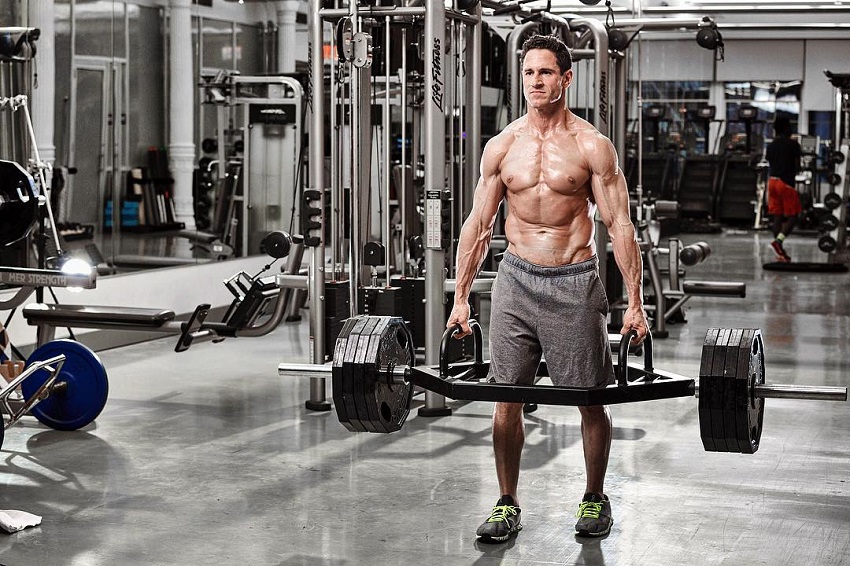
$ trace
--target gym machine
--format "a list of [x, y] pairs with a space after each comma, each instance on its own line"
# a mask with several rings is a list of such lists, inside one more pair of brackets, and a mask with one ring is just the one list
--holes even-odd
[[[0, 110], [21, 111], [29, 133], [33, 156], [29, 166], [36, 172], [36, 179], [16, 162], [0, 160], [0, 247], [33, 238], [37, 241], [39, 268], [0, 267], [0, 285], [18, 288], [12, 297], [0, 302], [0, 309], [18, 309], [35, 293], [37, 301], [22, 308], [23, 318], [38, 328], [36, 349], [27, 359], [22, 372], [0, 388], [0, 412], [6, 412], [0, 421], [0, 447], [5, 428], [14, 424], [27, 414], [31, 414], [44, 424], [58, 430], [75, 430], [91, 423], [102, 411], [108, 396], [107, 374], [97, 355], [84, 345], [73, 340], [54, 340], [55, 327], [140, 330], [150, 330], [180, 335], [175, 351], [183, 351], [195, 342], [206, 340], [218, 341], [227, 337], [264, 335], [276, 328], [283, 317], [285, 302], [276, 279], [259, 277], [272, 263], [254, 277], [241, 272], [224, 283], [235, 297], [219, 322], [205, 322], [211, 305], [199, 305], [187, 322], [176, 321], [174, 312], [170, 310], [43, 303], [43, 289], [55, 287], [95, 288], [96, 272], [88, 265], [73, 261], [61, 249], [51, 208], [50, 190], [45, 180], [45, 172], [50, 167], [41, 161], [34, 137], [25, 95], [0, 98]], [[294, 241], [285, 232], [272, 232], [263, 239], [260, 247], [276, 260], [289, 255]], [[297, 247], [286, 269], [290, 272], [300, 267], [301, 247]], [[44, 250], [48, 233], [55, 241], [55, 257], [47, 258]], [[38, 234], [30, 235], [35, 224], [39, 226]]]
[[261, 242], [268, 232], [283, 230], [291, 233], [299, 221], [299, 197], [303, 184], [304, 118], [303, 87], [298, 80], [290, 76], [245, 76], [220, 72], [214, 77], [205, 77], [200, 84], [206, 103], [214, 106], [216, 111], [216, 136], [202, 140], [202, 152], [215, 156], [202, 158], [199, 162], [198, 177], [207, 181], [214, 194], [209, 234], [181, 232], [183, 236], [208, 244], [218, 241], [234, 250], [235, 255], [242, 257], [258, 253]]
[[[40, 36], [40, 30], [36, 28], [20, 27], [0, 27], [0, 98], [11, 98], [18, 94], [31, 92], [31, 62], [37, 51], [37, 42]], [[10, 114], [0, 111], [0, 159], [5, 159], [20, 163], [26, 163], [31, 156], [31, 143], [28, 129], [22, 114], [14, 113]]]
[[[669, 132], [662, 134], [661, 123], [665, 121], [666, 107], [657, 105], [649, 105], [643, 111], [643, 121], [650, 123], [650, 135], [643, 140], [641, 146], [643, 148], [642, 165], [643, 176], [642, 183], [644, 198], [651, 201], [660, 199], [667, 200], [673, 200], [677, 192], [678, 176], [678, 156], [675, 150], [670, 148], [668, 137]], [[630, 175], [628, 180], [631, 186], [634, 182], [636, 169], [633, 165], [629, 170]], [[650, 151], [646, 151], [645, 145], [649, 145]], [[663, 136], [666, 143], [660, 143]]]
[[[219, 321], [206, 320], [211, 308], [209, 304], [200, 304], [186, 321], [177, 320], [173, 311], [166, 309], [35, 303], [25, 305], [21, 313], [30, 325], [38, 327], [38, 346], [26, 359], [24, 371], [0, 388], [0, 411], [9, 415], [0, 422], [0, 447], [2, 447], [3, 430], [16, 423], [26, 414], [31, 414], [44, 424], [58, 430], [76, 430], [93, 422], [105, 407], [108, 395], [108, 380], [106, 371], [98, 356], [86, 346], [74, 340], [54, 339], [55, 327], [162, 332], [179, 336], [174, 350], [181, 353], [194, 344], [205, 341], [219, 342], [227, 338], [263, 336], [277, 328], [284, 316], [287, 304], [279, 278], [285, 277], [286, 273], [261, 277], [274, 261], [257, 274], [238, 273], [223, 283], [235, 297]], [[23, 305], [36, 290], [46, 286], [90, 289], [95, 287], [95, 273], [92, 269], [86, 274], [65, 273], [55, 270], [0, 267], [0, 284], [20, 287], [11, 299], [0, 302], [0, 309], [15, 309]], [[290, 256], [285, 271], [294, 270], [299, 251], [289, 235], [282, 232], [271, 232], [262, 242], [264, 251], [275, 260]], [[0, 214], [10, 203], [6, 201], [0, 205]], [[296, 254], [289, 255], [294, 246]]]
[[[700, 296], [746, 298], [746, 284], [742, 282], [724, 281], [691, 280], [685, 279], [684, 267], [693, 267], [705, 261], [711, 253], [711, 247], [705, 242], [696, 242], [685, 246], [679, 238], [669, 238], [667, 248], [657, 246], [658, 235], [652, 233], [654, 223], [650, 221], [639, 224], [639, 244], [642, 253], [645, 272], [650, 284], [646, 297], [645, 307], [651, 320], [653, 336], [664, 339], [670, 335], [666, 324], [676, 322], [686, 322], [683, 307], [690, 298]], [[614, 303], [613, 308], [626, 308], [620, 303]], [[660, 260], [666, 256], [666, 262]], [[666, 284], [663, 276], [666, 272]]]
[[[416, 337], [431, 362], [446, 315], [446, 293], [454, 289], [445, 271], [452, 268], [451, 250], [464, 208], [469, 208], [480, 159], [481, 41], [481, 10], [477, 3], [461, 3], [450, 9], [438, 0], [428, 0], [418, 6], [365, 6], [352, 1], [339, 8], [323, 8], [320, 1], [311, 2], [307, 17], [310, 31], [310, 132], [330, 132], [326, 162], [324, 135], [311, 135], [309, 162], [309, 187], [304, 191], [301, 216], [305, 245], [310, 251], [310, 265], [306, 281], [294, 278], [286, 284], [308, 287], [310, 327], [310, 361], [321, 365], [330, 354], [343, 320], [366, 310], [408, 308]], [[325, 397], [326, 381], [321, 377], [312, 380], [307, 407], [313, 410], [330, 410]], [[326, 28], [332, 27], [329, 81], [324, 63], [323, 41]], [[396, 52], [388, 48], [373, 51], [372, 45], [388, 46], [396, 42], [417, 47]], [[439, 413], [445, 410], [442, 400], [428, 398], [425, 403]], [[395, 133], [401, 141], [398, 164], [392, 164]], [[381, 133], [380, 139], [372, 139], [375, 130]]]
[[[89, 424], [102, 410], [108, 388], [106, 374], [96, 355], [83, 345], [69, 340], [61, 340], [42, 345], [29, 356], [20, 375], [11, 374], [0, 386], [0, 447], [4, 436], [4, 429], [18, 422], [25, 414], [31, 414], [44, 424], [59, 430], [73, 430]], [[35, 156], [31, 163], [37, 174], [38, 182], [17, 162], [0, 160], [0, 247], [28, 239], [37, 219], [44, 232], [45, 218], [49, 218], [51, 234], [57, 236], [50, 209], [50, 195], [44, 179], [45, 165], [41, 162], [33, 139], [32, 146]], [[95, 286], [95, 274], [90, 268], [82, 269], [61, 255], [56, 259], [63, 261], [62, 269], [45, 268], [43, 233], [39, 237], [39, 267], [0, 267], [0, 285], [18, 289], [11, 297], [0, 301], [0, 310], [17, 309], [35, 293], [40, 300], [44, 286], [89, 289]], [[10, 99], [0, 99], [0, 106], [22, 111], [25, 123], [31, 132], [31, 121], [26, 105], [26, 95], [19, 95]]]

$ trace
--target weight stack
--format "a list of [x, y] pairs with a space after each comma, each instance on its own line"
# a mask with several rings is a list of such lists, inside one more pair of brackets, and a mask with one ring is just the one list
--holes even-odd
[[359, 290], [359, 308], [360, 314], [375, 316], [400, 316], [404, 318], [402, 313], [404, 309], [405, 301], [404, 293], [400, 287], [364, 287]]
[[[418, 349], [425, 347], [425, 278], [398, 278], [392, 280], [393, 285], [401, 288], [401, 297], [402, 303], [399, 311], [395, 314], [402, 317], [406, 322], [412, 334], [414, 341], [414, 346]], [[448, 357], [449, 361], [456, 361], [474, 353], [474, 338], [470, 336], [462, 340], [452, 340], [449, 345]], [[471, 293], [469, 299], [471, 307], [471, 318], [475, 318], [481, 311], [480, 306], [480, 296], [476, 293]], [[455, 294], [449, 293], [446, 300], [444, 315], [446, 321], [451, 313]]]
[[336, 340], [342, 329], [345, 320], [349, 318], [350, 312], [349, 281], [325, 282], [325, 340], [324, 351], [327, 357], [333, 356]]

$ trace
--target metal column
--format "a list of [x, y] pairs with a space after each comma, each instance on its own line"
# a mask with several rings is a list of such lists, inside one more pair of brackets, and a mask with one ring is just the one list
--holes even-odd
[[[608, 37], [606, 27], [597, 19], [573, 19], [570, 23], [573, 28], [580, 27], [586, 27], [591, 33], [593, 37], [593, 46], [595, 54], [594, 77], [594, 90], [595, 96], [594, 107], [594, 125], [601, 134], [609, 137], [609, 91], [608, 78], [609, 68]], [[607, 274], [607, 251], [608, 233], [606, 228], [602, 222], [597, 221], [595, 237], [597, 254], [599, 258], [599, 276], [604, 285]]]
[[507, 74], [506, 78], [507, 84], [507, 122], [511, 123], [524, 113], [521, 111], [523, 94], [519, 54], [522, 40], [533, 31], [537, 30], [539, 26], [536, 22], [527, 22], [514, 28], [509, 35], [506, 46]]
[[482, 62], [482, 37], [481, 8], [479, 3], [472, 14], [479, 20], [474, 26], [468, 26], [467, 59], [468, 67], [466, 94], [466, 111], [465, 109], [467, 135], [466, 140], [466, 159], [464, 181], [464, 191], [462, 203], [464, 214], [471, 210], [474, 192], [480, 172], [481, 146], [481, 103], [482, 93], [481, 88]]
[[[424, 145], [426, 221], [425, 232], [426, 247], [425, 258], [426, 264], [425, 287], [425, 364], [436, 366], [439, 362], [440, 343], [445, 324], [444, 308], [445, 254], [441, 241], [440, 220], [442, 197], [446, 179], [445, 122], [445, 29], [445, 8], [443, 0], [426, 0], [424, 35], [424, 66], [425, 82], [424, 121], [425, 141]], [[451, 409], [445, 406], [445, 397], [426, 390], [425, 405], [418, 410], [421, 416], [437, 416], [451, 414]]]
[[[321, 222], [324, 227], [324, 134], [323, 26], [320, 14], [321, 0], [309, 0], [308, 20], [309, 34], [308, 52], [310, 59], [311, 111], [309, 159], [310, 183], [320, 192], [319, 207], [322, 211]], [[324, 363], [325, 330], [324, 326], [325, 312], [324, 298], [325, 292], [324, 263], [325, 259], [324, 234], [320, 233], [321, 244], [312, 248], [308, 277], [310, 284], [309, 290], [310, 362], [320, 364]], [[330, 403], [326, 399], [326, 377], [310, 377], [310, 397], [305, 404], [308, 409], [326, 411], [331, 409]]]

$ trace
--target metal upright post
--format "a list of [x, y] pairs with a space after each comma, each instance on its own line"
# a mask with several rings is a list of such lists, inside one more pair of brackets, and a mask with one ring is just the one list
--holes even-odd
[[[336, 96], [342, 91], [342, 85], [337, 83], [337, 73], [340, 67], [337, 58], [332, 55], [330, 65], [330, 79], [329, 83], [330, 95], [329, 113], [330, 129], [330, 220], [330, 239], [331, 280], [336, 281], [342, 272], [339, 268], [340, 260], [340, 247], [339, 243], [341, 239], [339, 210], [342, 199], [340, 171], [339, 124], [338, 125], [339, 109], [343, 107], [340, 101], [341, 96]], [[330, 43], [332, 54], [343, 47], [336, 44], [335, 34], [331, 34]]]
[[522, 88], [521, 71], [519, 57], [519, 53], [521, 46], [521, 41], [534, 30], [540, 26], [537, 22], [527, 22], [514, 28], [511, 32], [508, 38], [506, 48], [508, 93], [507, 118], [508, 124], [522, 115]]
[[[607, 31], [603, 23], [597, 20], [580, 18], [570, 21], [571, 26], [575, 28], [585, 26], [591, 33], [593, 38], [594, 60], [594, 125], [601, 134], [609, 137], [609, 86], [608, 82], [609, 70], [608, 38]], [[598, 270], [601, 281], [605, 282], [607, 275], [607, 250], [608, 234], [607, 230], [602, 222], [597, 221], [595, 238], [598, 260]]]
[[616, 97], [616, 102], [614, 106], [614, 128], [612, 139], [616, 149], [621, 167], [624, 169], [626, 152], [627, 108], [628, 102], [626, 96], [628, 76], [628, 61], [627, 57], [620, 57], [614, 61], [614, 65], [615, 73], [614, 82]]
[[[309, 0], [308, 21], [310, 37], [308, 49], [310, 60], [311, 107], [312, 111], [310, 131], [310, 152], [309, 157], [310, 179], [313, 186], [320, 194], [319, 207], [322, 212], [320, 224], [324, 225], [324, 81], [322, 18], [319, 12], [321, 8], [321, 0]], [[324, 272], [325, 250], [323, 227], [320, 236], [320, 244], [312, 248], [308, 277], [309, 286], [310, 363], [324, 364], [325, 330], [324, 326], [325, 312], [325, 281]], [[305, 404], [308, 409], [322, 411], [330, 410], [330, 404], [326, 399], [326, 379], [322, 377], [310, 377], [310, 397]]]
[[408, 86], [407, 79], [407, 28], [402, 26], [401, 35], [401, 44], [406, 47], [401, 49], [400, 87], [400, 127], [401, 143], [400, 166], [401, 170], [400, 181], [400, 186], [397, 191], [397, 197], [399, 204], [400, 216], [400, 264], [402, 277], [407, 275], [406, 261], [407, 249], [406, 239], [407, 235], [406, 215], [407, 209], [407, 151], [407, 126], [408, 104], [407, 90]]
[[[425, 254], [426, 267], [425, 284], [425, 364], [438, 365], [441, 336], [445, 327], [444, 305], [445, 257], [441, 233], [442, 195], [446, 181], [445, 122], [445, 61], [445, 8], [443, 0], [425, 0], [426, 7], [424, 31], [424, 82], [425, 178], [426, 223], [425, 230], [426, 249]], [[425, 405], [418, 410], [421, 416], [439, 416], [451, 414], [451, 409], [445, 406], [445, 397], [426, 390]]]
[[[362, 157], [361, 106], [361, 69], [352, 65], [350, 75], [350, 92], [351, 112], [350, 116], [351, 132], [351, 160], [350, 201], [351, 220], [349, 236], [349, 296], [350, 312], [353, 317], [359, 313], [359, 298], [358, 294], [361, 278], [361, 247], [362, 217], [361, 202], [363, 186], [361, 182], [363, 165], [361, 161]], [[351, 22], [353, 35], [360, 33], [361, 29], [358, 4], [356, 0], [349, 0], [349, 15]]]
[[391, 219], [390, 200], [391, 170], [391, 138], [390, 134], [391, 108], [390, 78], [391, 56], [389, 47], [391, 43], [391, 16], [385, 16], [385, 47], [384, 72], [385, 90], [383, 118], [383, 141], [384, 145], [383, 182], [384, 196], [382, 226], [382, 237], [385, 248], [385, 265], [386, 287], [390, 287], [391, 273], [391, 259], [393, 248], [391, 240]]
[[471, 45], [467, 44], [468, 77], [467, 86], [467, 110], [466, 114], [467, 136], [466, 140], [467, 152], [467, 160], [465, 190], [463, 197], [464, 213], [467, 209], [471, 209], [475, 187], [480, 173], [481, 143], [482, 71], [482, 41], [483, 27], [481, 21], [481, 7], [479, 3], [474, 10], [473, 14], [478, 20], [474, 26], [469, 26], [470, 31]]

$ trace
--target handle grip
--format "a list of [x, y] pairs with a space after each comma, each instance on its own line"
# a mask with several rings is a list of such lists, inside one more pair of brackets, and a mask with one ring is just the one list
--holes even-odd
[[[631, 340], [638, 335], [637, 330], [631, 329], [628, 333], [621, 338], [618, 357], [617, 380], [619, 386], [623, 387], [628, 386], [628, 353]], [[652, 340], [651, 333], [648, 332], [643, 342], [644, 354], [644, 369], [648, 372], [653, 372], [652, 345]]]
[[[461, 326], [458, 324], [446, 329], [442, 337], [440, 348], [440, 373], [441, 377], [447, 377], [449, 366], [446, 353], [449, 342], [457, 333], [461, 332]], [[479, 323], [474, 319], [470, 319], [468, 323], [473, 333], [474, 341], [474, 349], [475, 364], [479, 365], [483, 364], [483, 334]]]

